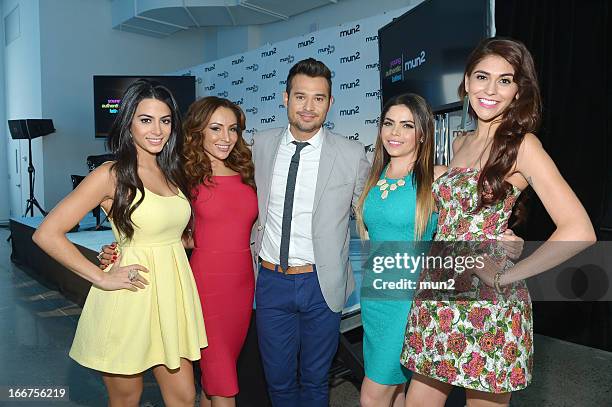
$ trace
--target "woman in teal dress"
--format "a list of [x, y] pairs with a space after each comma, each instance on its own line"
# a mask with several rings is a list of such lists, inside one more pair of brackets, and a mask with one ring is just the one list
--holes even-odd
[[[370, 258], [380, 255], [395, 256], [396, 252], [417, 256], [428, 252], [422, 242], [431, 241], [437, 222], [431, 190], [434, 177], [433, 154], [433, 114], [426, 101], [420, 96], [413, 94], [403, 94], [390, 99], [383, 108], [372, 168], [356, 210], [358, 230], [363, 239], [368, 235], [374, 254]], [[411, 373], [399, 363], [407, 317], [412, 303], [412, 289], [394, 289], [385, 284], [418, 280], [418, 270], [387, 269], [381, 272], [378, 268], [365, 266], [361, 298], [361, 313], [364, 333], [363, 348], [365, 375], [361, 390], [361, 405], [365, 407], [372, 406], [403, 406], [405, 385]]]

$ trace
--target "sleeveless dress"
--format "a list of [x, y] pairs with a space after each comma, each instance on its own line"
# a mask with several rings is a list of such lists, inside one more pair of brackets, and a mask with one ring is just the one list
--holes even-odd
[[[380, 278], [385, 281], [398, 281], [402, 278], [418, 280], [418, 273], [403, 273], [397, 270], [386, 270], [382, 273], [374, 273], [372, 267], [365, 266], [361, 295], [361, 315], [363, 327], [363, 350], [365, 373], [368, 378], [379, 384], [391, 385], [404, 384], [410, 377], [410, 372], [399, 363], [404, 337], [407, 318], [412, 302], [412, 293], [405, 290], [391, 293], [384, 290], [373, 290], [374, 286], [381, 283], [374, 283], [375, 279]], [[378, 186], [374, 186], [369, 192], [364, 203], [363, 218], [368, 231], [372, 254], [381, 251], [388, 255], [393, 255], [396, 249], [402, 252], [410, 251], [419, 254], [427, 248], [420, 244], [413, 246], [416, 202], [416, 188], [413, 184], [410, 173], [404, 179], [405, 185], [389, 192], [387, 198], [383, 200]], [[437, 215], [433, 214], [420, 240], [430, 241], [435, 230]], [[388, 179], [391, 184], [397, 180]]]
[[[417, 292], [406, 330], [404, 347], [401, 358], [402, 364], [414, 372], [461, 387], [492, 393], [513, 392], [524, 388], [531, 382], [533, 346], [532, 339], [533, 330], [531, 301], [524, 281], [505, 287], [503, 296], [496, 294], [495, 290], [481, 283], [475, 275], [467, 281], [465, 293], [471, 293], [471, 299], [449, 301], [448, 297], [436, 300], [421, 300]], [[477, 186], [480, 170], [471, 168], [451, 168], [434, 182], [433, 190], [439, 212], [436, 241], [492, 241], [505, 231], [515, 202], [521, 191], [513, 186], [505, 199], [474, 213], [478, 200]], [[502, 252], [501, 264], [506, 263], [505, 270], [513, 265]], [[491, 256], [501, 256], [498, 252], [491, 251]]]
[[[182, 233], [189, 220], [191, 212], [189, 203], [183, 193], [173, 196], [162, 196], [145, 189], [144, 199], [132, 214], [134, 234], [130, 241], [120, 235], [111, 220], [111, 224], [121, 257], [121, 265], [140, 264], [148, 269], [149, 273], [139, 272], [150, 284], [135, 292], [126, 289], [107, 291], [92, 286], [85, 303], [69, 355], [81, 365], [107, 373], [128, 375], [140, 373], [156, 365], [162, 364], [171, 369], [180, 368], [180, 359], [197, 360], [200, 356], [200, 348], [207, 346], [207, 341], [198, 293], [181, 238]], [[134, 203], [139, 201], [141, 194], [137, 189]]]
[[256, 192], [252, 187], [243, 183], [240, 175], [232, 176], [213, 176], [214, 185], [200, 185], [197, 189], [193, 205], [195, 213], [194, 238], [194, 248], [190, 261], [197, 285], [206, 322], [209, 346], [201, 352], [202, 387], [207, 395], [230, 397], [238, 393], [238, 385], [236, 363], [246, 337], [252, 313], [254, 292], [254, 272], [250, 244], [250, 233], [258, 213]]

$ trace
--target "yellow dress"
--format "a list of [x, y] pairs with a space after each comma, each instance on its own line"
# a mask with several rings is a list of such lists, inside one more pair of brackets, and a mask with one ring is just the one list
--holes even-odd
[[[119, 244], [119, 251], [122, 255], [121, 265], [140, 264], [148, 269], [150, 273], [140, 272], [150, 284], [135, 292], [126, 289], [107, 291], [92, 286], [85, 303], [69, 355], [83, 366], [107, 373], [128, 375], [142, 372], [153, 366], [162, 364], [171, 369], [180, 367], [180, 357], [194, 361], [200, 359], [200, 348], [207, 347], [207, 341], [199, 296], [186, 254], [181, 241], [181, 235], [190, 218], [190, 205], [183, 194], [169, 197], [157, 195], [145, 189], [145, 198], [132, 215], [134, 234], [131, 240], [122, 239], [112, 222], [113, 232]], [[137, 190], [134, 203], [140, 199], [141, 194]]]

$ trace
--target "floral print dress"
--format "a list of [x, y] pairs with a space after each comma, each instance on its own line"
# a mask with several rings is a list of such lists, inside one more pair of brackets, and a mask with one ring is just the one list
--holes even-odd
[[[504, 295], [499, 295], [491, 288], [483, 284], [475, 275], [468, 280], [469, 299], [429, 296], [420, 296], [417, 291], [409, 316], [401, 358], [401, 363], [407, 368], [417, 373], [457, 386], [492, 393], [510, 392], [525, 388], [530, 382], [532, 377], [533, 331], [531, 302], [525, 283], [521, 282], [504, 288]], [[436, 241], [493, 241], [505, 230], [515, 202], [521, 191], [514, 186], [504, 200], [475, 212], [478, 202], [477, 184], [480, 170], [471, 168], [451, 168], [433, 183], [433, 193], [439, 212]], [[513, 265], [505, 256], [502, 261], [506, 269]], [[499, 253], [491, 253], [499, 258]]]

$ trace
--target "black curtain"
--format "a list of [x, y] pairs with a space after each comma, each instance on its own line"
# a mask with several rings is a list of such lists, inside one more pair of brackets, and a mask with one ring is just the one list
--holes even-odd
[[[607, 0], [495, 0], [496, 35], [520, 39], [532, 53], [538, 74], [544, 105], [542, 126], [537, 136], [585, 207], [600, 239], [610, 240], [610, 220], [612, 216], [612, 168], [610, 164], [612, 149], [610, 139], [612, 126], [611, 80], [612, 28], [610, 22], [610, 6]], [[605, 302], [572, 302], [558, 303], [534, 303], [534, 320], [536, 332], [591, 346], [612, 350], [612, 306]], [[527, 240], [546, 240], [556, 227], [535, 194], [530, 193], [528, 220], [517, 232]]]

